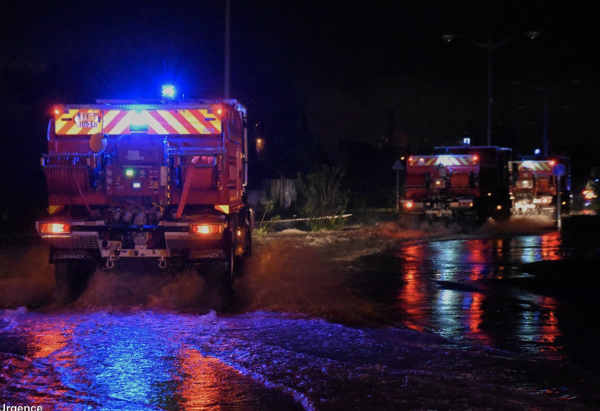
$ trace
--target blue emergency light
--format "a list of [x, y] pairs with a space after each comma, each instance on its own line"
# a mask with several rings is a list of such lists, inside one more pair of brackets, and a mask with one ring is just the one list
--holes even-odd
[[175, 87], [172, 85], [163, 85], [162, 88], [162, 97], [165, 98], [174, 99], [175, 97]]

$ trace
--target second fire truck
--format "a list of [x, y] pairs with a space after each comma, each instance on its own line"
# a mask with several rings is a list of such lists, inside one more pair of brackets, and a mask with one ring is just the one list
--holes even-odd
[[492, 217], [500, 219], [510, 216], [511, 202], [509, 194], [510, 174], [507, 166], [513, 151], [509, 148], [490, 146], [475, 146], [465, 145], [461, 146], [437, 147], [433, 155], [413, 155], [408, 158], [406, 169], [405, 192], [400, 205], [401, 213], [429, 218], [440, 218], [460, 220], [467, 219], [483, 220]]
[[[557, 201], [561, 201], [560, 208], [563, 213], [569, 213], [571, 201], [570, 184], [570, 158], [561, 156], [555, 156], [550, 158], [533, 158], [510, 162], [509, 167], [512, 176], [510, 190], [512, 202], [512, 213], [516, 215], [544, 215], [555, 216], [557, 212]], [[557, 200], [557, 194], [560, 194], [560, 200]]]

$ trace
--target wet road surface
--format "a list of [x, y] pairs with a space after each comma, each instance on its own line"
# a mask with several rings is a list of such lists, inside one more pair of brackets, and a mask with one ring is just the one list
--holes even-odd
[[[202, 282], [191, 276], [169, 279], [127, 274], [121, 277], [98, 271], [80, 301], [69, 307], [13, 308], [0, 311], [0, 405], [42, 405], [45, 410], [197, 410], [221, 410], [472, 409], [597, 409], [600, 385], [591, 308], [595, 306], [594, 293], [581, 293], [579, 288], [561, 287], [543, 279], [546, 272], [568, 272], [573, 266], [535, 266], [540, 262], [594, 261], [598, 243], [559, 233], [519, 234], [502, 232], [435, 235], [417, 232], [385, 237], [381, 231], [364, 234], [276, 237], [258, 246], [262, 259], [251, 261], [247, 274], [236, 286], [239, 302], [228, 311], [216, 313], [193, 298], [204, 295]], [[14, 275], [0, 282], [6, 292], [28, 289], [32, 281], [19, 284]], [[39, 302], [50, 291], [37, 289], [21, 297]], [[43, 268], [29, 272], [30, 277], [46, 285]]]

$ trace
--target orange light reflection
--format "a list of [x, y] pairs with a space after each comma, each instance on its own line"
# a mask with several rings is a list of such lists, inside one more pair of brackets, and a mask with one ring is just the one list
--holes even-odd
[[480, 293], [472, 293], [472, 301], [466, 312], [467, 322], [469, 330], [469, 334], [476, 339], [486, 344], [492, 344], [493, 341], [489, 335], [480, 328], [483, 321], [482, 318], [484, 311], [481, 304], [484, 302], [485, 298], [484, 294]]
[[180, 357], [180, 361], [181, 370], [185, 376], [181, 383], [179, 390], [185, 410], [186, 409], [194, 410], [199, 409], [221, 409], [220, 404], [230, 404], [233, 399], [243, 394], [234, 388], [237, 386], [229, 381], [231, 377], [219, 360], [210, 357], [206, 357], [196, 349], [186, 348]]
[[64, 329], [59, 325], [55, 325], [54, 327], [39, 331], [32, 335], [33, 340], [29, 348], [30, 350], [29, 356], [34, 359], [45, 358], [58, 351], [66, 347], [71, 334], [73, 330], [72, 328]]
[[399, 303], [408, 316], [405, 325], [409, 328], [421, 332], [425, 331], [425, 327], [422, 325], [426, 318], [427, 313], [424, 308], [428, 300], [427, 283], [419, 274], [419, 266], [423, 256], [422, 246], [418, 245], [407, 246], [403, 250], [403, 256], [406, 262], [405, 267], [405, 274], [404, 276], [405, 284], [398, 297]]
[[562, 255], [560, 254], [560, 250], [561, 242], [560, 233], [556, 232], [552, 232], [541, 236], [541, 255], [544, 260], [557, 260], [562, 259]]

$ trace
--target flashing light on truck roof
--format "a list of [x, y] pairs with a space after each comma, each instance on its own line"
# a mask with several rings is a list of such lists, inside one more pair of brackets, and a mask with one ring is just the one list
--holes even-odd
[[163, 98], [174, 99], [175, 97], [176, 92], [175, 91], [175, 87], [172, 85], [163, 85], [162, 88], [162, 96]]

